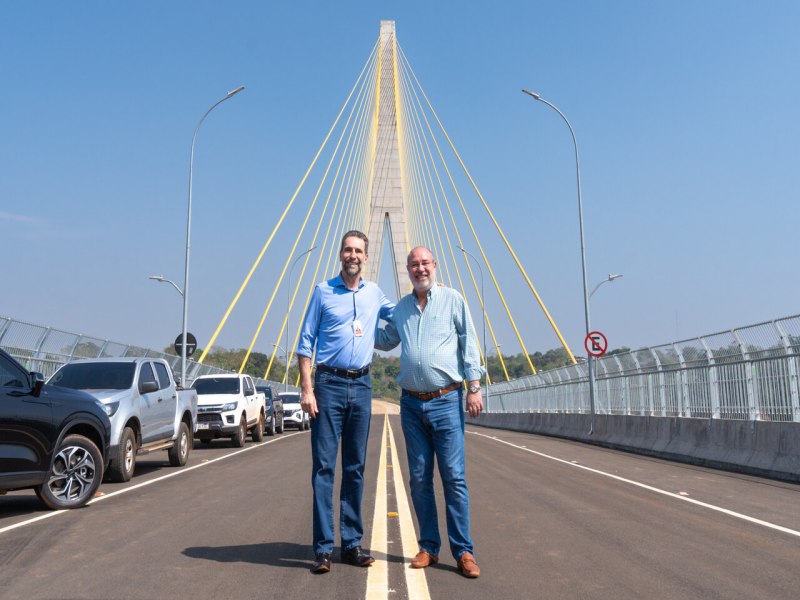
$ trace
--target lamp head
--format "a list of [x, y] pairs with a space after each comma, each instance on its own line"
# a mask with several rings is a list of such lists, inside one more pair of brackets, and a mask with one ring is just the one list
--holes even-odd
[[230, 97], [236, 94], [245, 89], [245, 86], [240, 86], [235, 89], [227, 93], [227, 97]]
[[521, 91], [537, 100], [540, 100], [540, 94], [532, 92], [526, 89], [522, 89]]

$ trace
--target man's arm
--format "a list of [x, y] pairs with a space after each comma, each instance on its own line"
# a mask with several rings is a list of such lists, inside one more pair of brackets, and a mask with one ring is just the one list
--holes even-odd
[[311, 418], [316, 418], [318, 411], [314, 391], [313, 382], [311, 376], [311, 358], [303, 355], [297, 355], [300, 374], [301, 394], [301, 407], [304, 412], [308, 413]]
[[[459, 340], [459, 349], [462, 355], [465, 377], [468, 382], [468, 390], [466, 400], [467, 411], [471, 417], [476, 418], [483, 410], [482, 393], [480, 387], [480, 379], [485, 372], [480, 363], [480, 355], [476, 339], [474, 335], [474, 329], [470, 314], [467, 308], [466, 303], [461, 296], [459, 312], [455, 321], [455, 325]], [[477, 390], [473, 392], [469, 390]]]
[[401, 341], [396, 327], [393, 321], [388, 321], [384, 327], [380, 327], [376, 330], [375, 341], [375, 348], [379, 350], [387, 351], [396, 347]]

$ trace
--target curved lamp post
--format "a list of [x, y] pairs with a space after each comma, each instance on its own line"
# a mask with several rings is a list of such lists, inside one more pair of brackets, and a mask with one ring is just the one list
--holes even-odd
[[489, 389], [488, 360], [486, 341], [486, 312], [484, 290], [484, 278], [481, 264], [474, 255], [461, 246], [457, 247], [467, 256], [471, 257], [475, 262], [479, 269], [481, 284], [481, 294], [483, 333], [483, 351], [485, 371], [486, 403], [486, 408], [488, 413]]
[[299, 260], [304, 256], [315, 250], [317, 246], [313, 246], [296, 257], [292, 264], [289, 272], [289, 276], [287, 288], [287, 298], [286, 321], [286, 345], [285, 350], [286, 362], [285, 389], [288, 393], [288, 381], [290, 361], [289, 346], [289, 327], [291, 288], [291, 283], [293, 270]]
[[285, 392], [288, 391], [288, 353], [286, 349], [282, 346], [278, 344], [272, 344], [273, 347], [284, 352], [284, 355], [286, 362], [287, 367], [285, 373]]
[[[579, 159], [578, 147], [573, 128], [564, 114], [554, 105], [536, 93], [523, 89], [522, 92], [547, 105], [557, 112], [568, 126], [573, 140], [575, 155], [580, 233], [584, 309], [585, 315], [585, 334], [586, 338], [591, 331], [589, 305], [589, 299], [586, 268], [586, 259], [582, 205]], [[594, 372], [593, 357], [589, 354], [587, 358], [591, 420], [590, 434], [594, 431], [595, 423], [594, 378]]]
[[186, 234], [185, 265], [184, 273], [183, 302], [182, 340], [181, 355], [181, 373], [182, 385], [185, 387], [188, 383], [186, 368], [187, 356], [186, 352], [187, 344], [188, 322], [189, 276], [190, 252], [191, 222], [192, 200], [192, 174], [194, 150], [196, 138], [201, 125], [210, 112], [221, 103], [229, 99], [244, 89], [244, 86], [240, 86], [229, 92], [222, 98], [215, 103], [207, 110], [198, 123], [193, 134], [191, 146], [189, 172], [188, 202]]
[[623, 274], [609, 274], [607, 278], [599, 282], [593, 289], [589, 295], [590, 299], [602, 284], [613, 281], [616, 279], [623, 277]]
[[152, 275], [147, 278], [155, 281], [168, 283], [172, 285], [183, 298], [183, 292], [179, 286], [173, 281], [169, 279], [165, 279], [163, 275]]

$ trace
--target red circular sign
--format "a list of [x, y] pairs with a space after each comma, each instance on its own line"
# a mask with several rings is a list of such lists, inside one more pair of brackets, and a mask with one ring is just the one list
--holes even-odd
[[600, 331], [592, 331], [586, 337], [584, 343], [585, 348], [589, 354], [595, 357], [599, 357], [606, 353], [608, 346], [608, 342], [606, 337]]

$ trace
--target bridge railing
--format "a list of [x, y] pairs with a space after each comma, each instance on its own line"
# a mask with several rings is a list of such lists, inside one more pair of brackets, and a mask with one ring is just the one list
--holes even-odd
[[[800, 314], [705, 336], [603, 357], [595, 360], [595, 411], [600, 414], [690, 417], [743, 420], [800, 421]], [[513, 412], [590, 413], [587, 365], [581, 363], [510, 381], [492, 384], [488, 390], [487, 413]]]
[[[41, 372], [47, 379], [62, 365], [73, 360], [84, 358], [129, 357], [142, 357], [161, 358], [167, 361], [175, 373], [180, 373], [181, 357], [137, 346], [125, 344], [91, 336], [71, 333], [45, 326], [37, 325], [5, 317], [0, 317], [0, 346], [30, 370]], [[187, 377], [186, 381], [190, 382], [200, 375], [229, 373], [229, 371], [190, 360], [187, 363]], [[256, 384], [270, 384], [281, 390], [283, 384], [255, 377]], [[293, 391], [298, 391], [293, 385], [288, 387]]]

